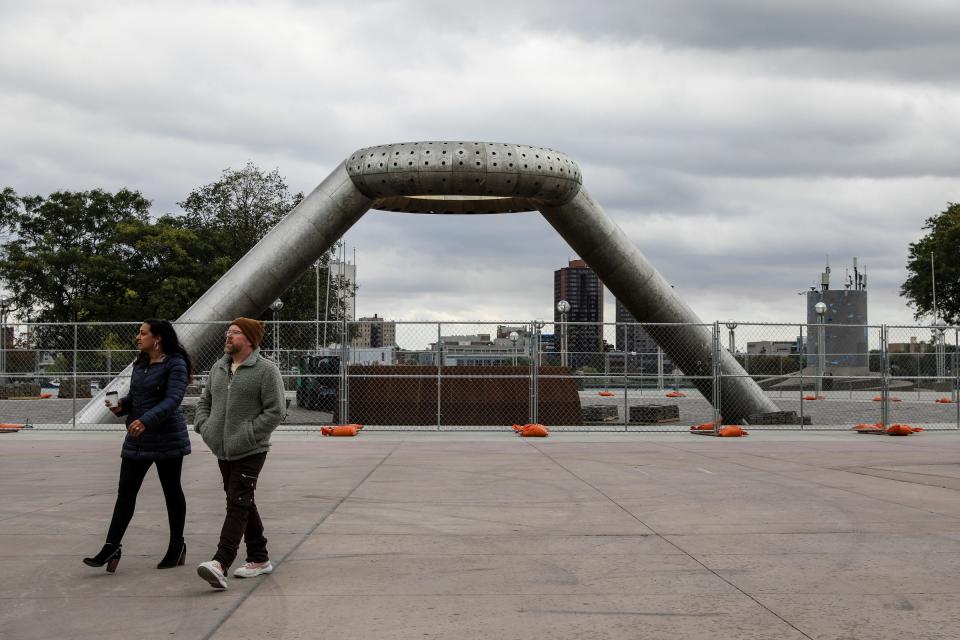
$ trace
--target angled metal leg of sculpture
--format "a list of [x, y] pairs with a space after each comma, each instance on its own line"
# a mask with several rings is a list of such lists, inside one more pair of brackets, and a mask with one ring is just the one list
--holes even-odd
[[[179, 338], [188, 351], [195, 353], [202, 347], [220, 339], [224, 328], [222, 321], [243, 315], [257, 317], [299, 277], [317, 261], [370, 207], [373, 201], [362, 194], [356, 187], [345, 169], [345, 163], [341, 163], [323, 182], [289, 213], [175, 322]], [[109, 384], [76, 415], [76, 421], [83, 424], [115, 422], [116, 418], [104, 407], [103, 397], [107, 390], [116, 390], [125, 395], [132, 369], [131, 365]]]
[[[350, 228], [369, 208], [430, 214], [487, 214], [539, 210], [640, 322], [671, 323], [700, 323], [698, 319], [622, 232], [583, 191], [579, 166], [563, 153], [547, 148], [502, 143], [427, 141], [381, 145], [357, 150], [175, 322], [183, 345], [194, 351], [219, 337], [224, 321], [240, 315], [258, 316]], [[712, 399], [712, 341], [710, 332], [702, 326], [650, 327], [649, 333], [682, 369], [708, 399]], [[721, 370], [724, 374], [721, 413], [728, 421], [778, 410], [729, 353], [722, 351]], [[130, 374], [129, 367], [76, 415], [78, 423], [107, 423], [114, 418], [102, 405], [105, 390], [125, 390]]]
[[[605, 286], [622, 302], [638, 322], [659, 323], [685, 323], [685, 326], [650, 326], [645, 329], [686, 375], [694, 377], [693, 382], [708, 400], [712, 398], [712, 355], [714, 351], [711, 331], [703, 325], [695, 313], [684, 303], [667, 282], [623, 232], [592, 199], [582, 187], [575, 197], [564, 205], [540, 208], [545, 218], [596, 273]], [[727, 350], [722, 349], [721, 370], [723, 375], [720, 413], [726, 421], [736, 421], [755, 414], [779, 411]]]

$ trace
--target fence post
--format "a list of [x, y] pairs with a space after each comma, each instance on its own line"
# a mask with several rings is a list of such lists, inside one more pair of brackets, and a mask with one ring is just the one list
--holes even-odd
[[803, 355], [802, 359], [800, 363], [799, 378], [800, 382], [799, 387], [800, 406], [799, 417], [801, 430], [803, 430], [805, 421], [804, 416], [804, 371], [808, 362], [808, 351], [806, 347], [806, 341], [804, 337], [804, 329], [806, 325], [801, 324], [799, 327], [800, 344], [802, 349]]
[[715, 321], [712, 330], [713, 335], [712, 372], [713, 382], [712, 387], [713, 405], [714, 433], [718, 432], [722, 421], [722, 416], [720, 410], [722, 396], [721, 391], [721, 356], [720, 352], [721, 348], [719, 321]]
[[881, 325], [881, 337], [880, 341], [881, 355], [881, 426], [884, 430], [888, 427], [889, 415], [889, 360], [888, 343], [887, 324]]
[[960, 329], [955, 329], [954, 349], [953, 354], [953, 362], [954, 382], [951, 397], [956, 409], [956, 421], [957, 429], [960, 430], [960, 396], [960, 392], [960, 369], [957, 368], [960, 363], [960, 359], [958, 359], [958, 351], [960, 351]]
[[344, 315], [341, 321], [341, 370], [340, 393], [340, 424], [349, 424], [349, 376], [350, 354], [348, 344], [348, 329], [346, 316]]
[[441, 370], [443, 359], [442, 327], [441, 323], [437, 323], [437, 354], [436, 387], [437, 391], [436, 402], [436, 430], [441, 431], [441, 412], [442, 408], [441, 397], [441, 387], [442, 383]]
[[529, 339], [530, 349], [529, 399], [528, 416], [530, 423], [538, 423], [538, 390], [540, 338], [540, 323], [535, 319], [530, 325], [532, 329]]
[[72, 366], [73, 382], [72, 405], [72, 411], [73, 415], [72, 419], [73, 427], [75, 430], [77, 427], [76, 419], [77, 409], [76, 403], [78, 390], [77, 371], [78, 349], [78, 326], [75, 321], [73, 324], [74, 333], [73, 338], [73, 351]]
[[623, 370], [624, 418], [623, 422], [624, 426], [624, 431], [628, 430], [629, 417], [628, 384], [629, 386], [628, 368], [629, 354], [626, 325], [624, 325], [624, 331], [623, 347], [621, 350], [623, 361]]

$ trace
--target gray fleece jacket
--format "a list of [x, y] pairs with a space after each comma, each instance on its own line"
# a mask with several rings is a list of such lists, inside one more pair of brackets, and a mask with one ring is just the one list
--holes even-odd
[[268, 451], [271, 433], [285, 417], [286, 404], [282, 379], [278, 367], [271, 361], [260, 356], [257, 348], [239, 366], [234, 374], [230, 373], [231, 355], [225, 355], [213, 365], [197, 407], [194, 428], [218, 459], [233, 460]]

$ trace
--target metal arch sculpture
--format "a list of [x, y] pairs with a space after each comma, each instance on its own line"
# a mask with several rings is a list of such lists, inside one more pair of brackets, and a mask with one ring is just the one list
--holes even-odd
[[[487, 214], [539, 211], [594, 271], [603, 283], [640, 322], [676, 324], [648, 327], [652, 337], [708, 399], [712, 398], [713, 337], [697, 317], [617, 225], [602, 210], [583, 187], [580, 169], [567, 155], [548, 148], [502, 143], [436, 141], [399, 143], [362, 148], [349, 156], [177, 320], [181, 340], [189, 350], [216, 339], [222, 328], [215, 324], [187, 324], [222, 320], [242, 315], [258, 316], [370, 209], [430, 214]], [[720, 412], [727, 421], [779, 410], [729, 353], [723, 349], [720, 370], [725, 376]], [[98, 396], [76, 415], [79, 423], [103, 422], [111, 418]], [[117, 388], [123, 374], [107, 388]]]

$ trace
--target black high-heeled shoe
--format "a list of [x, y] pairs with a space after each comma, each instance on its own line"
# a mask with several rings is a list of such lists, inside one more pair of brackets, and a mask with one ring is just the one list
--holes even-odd
[[83, 562], [88, 566], [95, 567], [100, 567], [106, 564], [106, 571], [111, 573], [115, 572], [121, 557], [122, 544], [105, 543], [102, 549], [96, 556], [83, 558]]
[[157, 565], [157, 569], [165, 569], [185, 565], [186, 545], [185, 541], [181, 541], [180, 546], [173, 546], [169, 547], [164, 557]]

